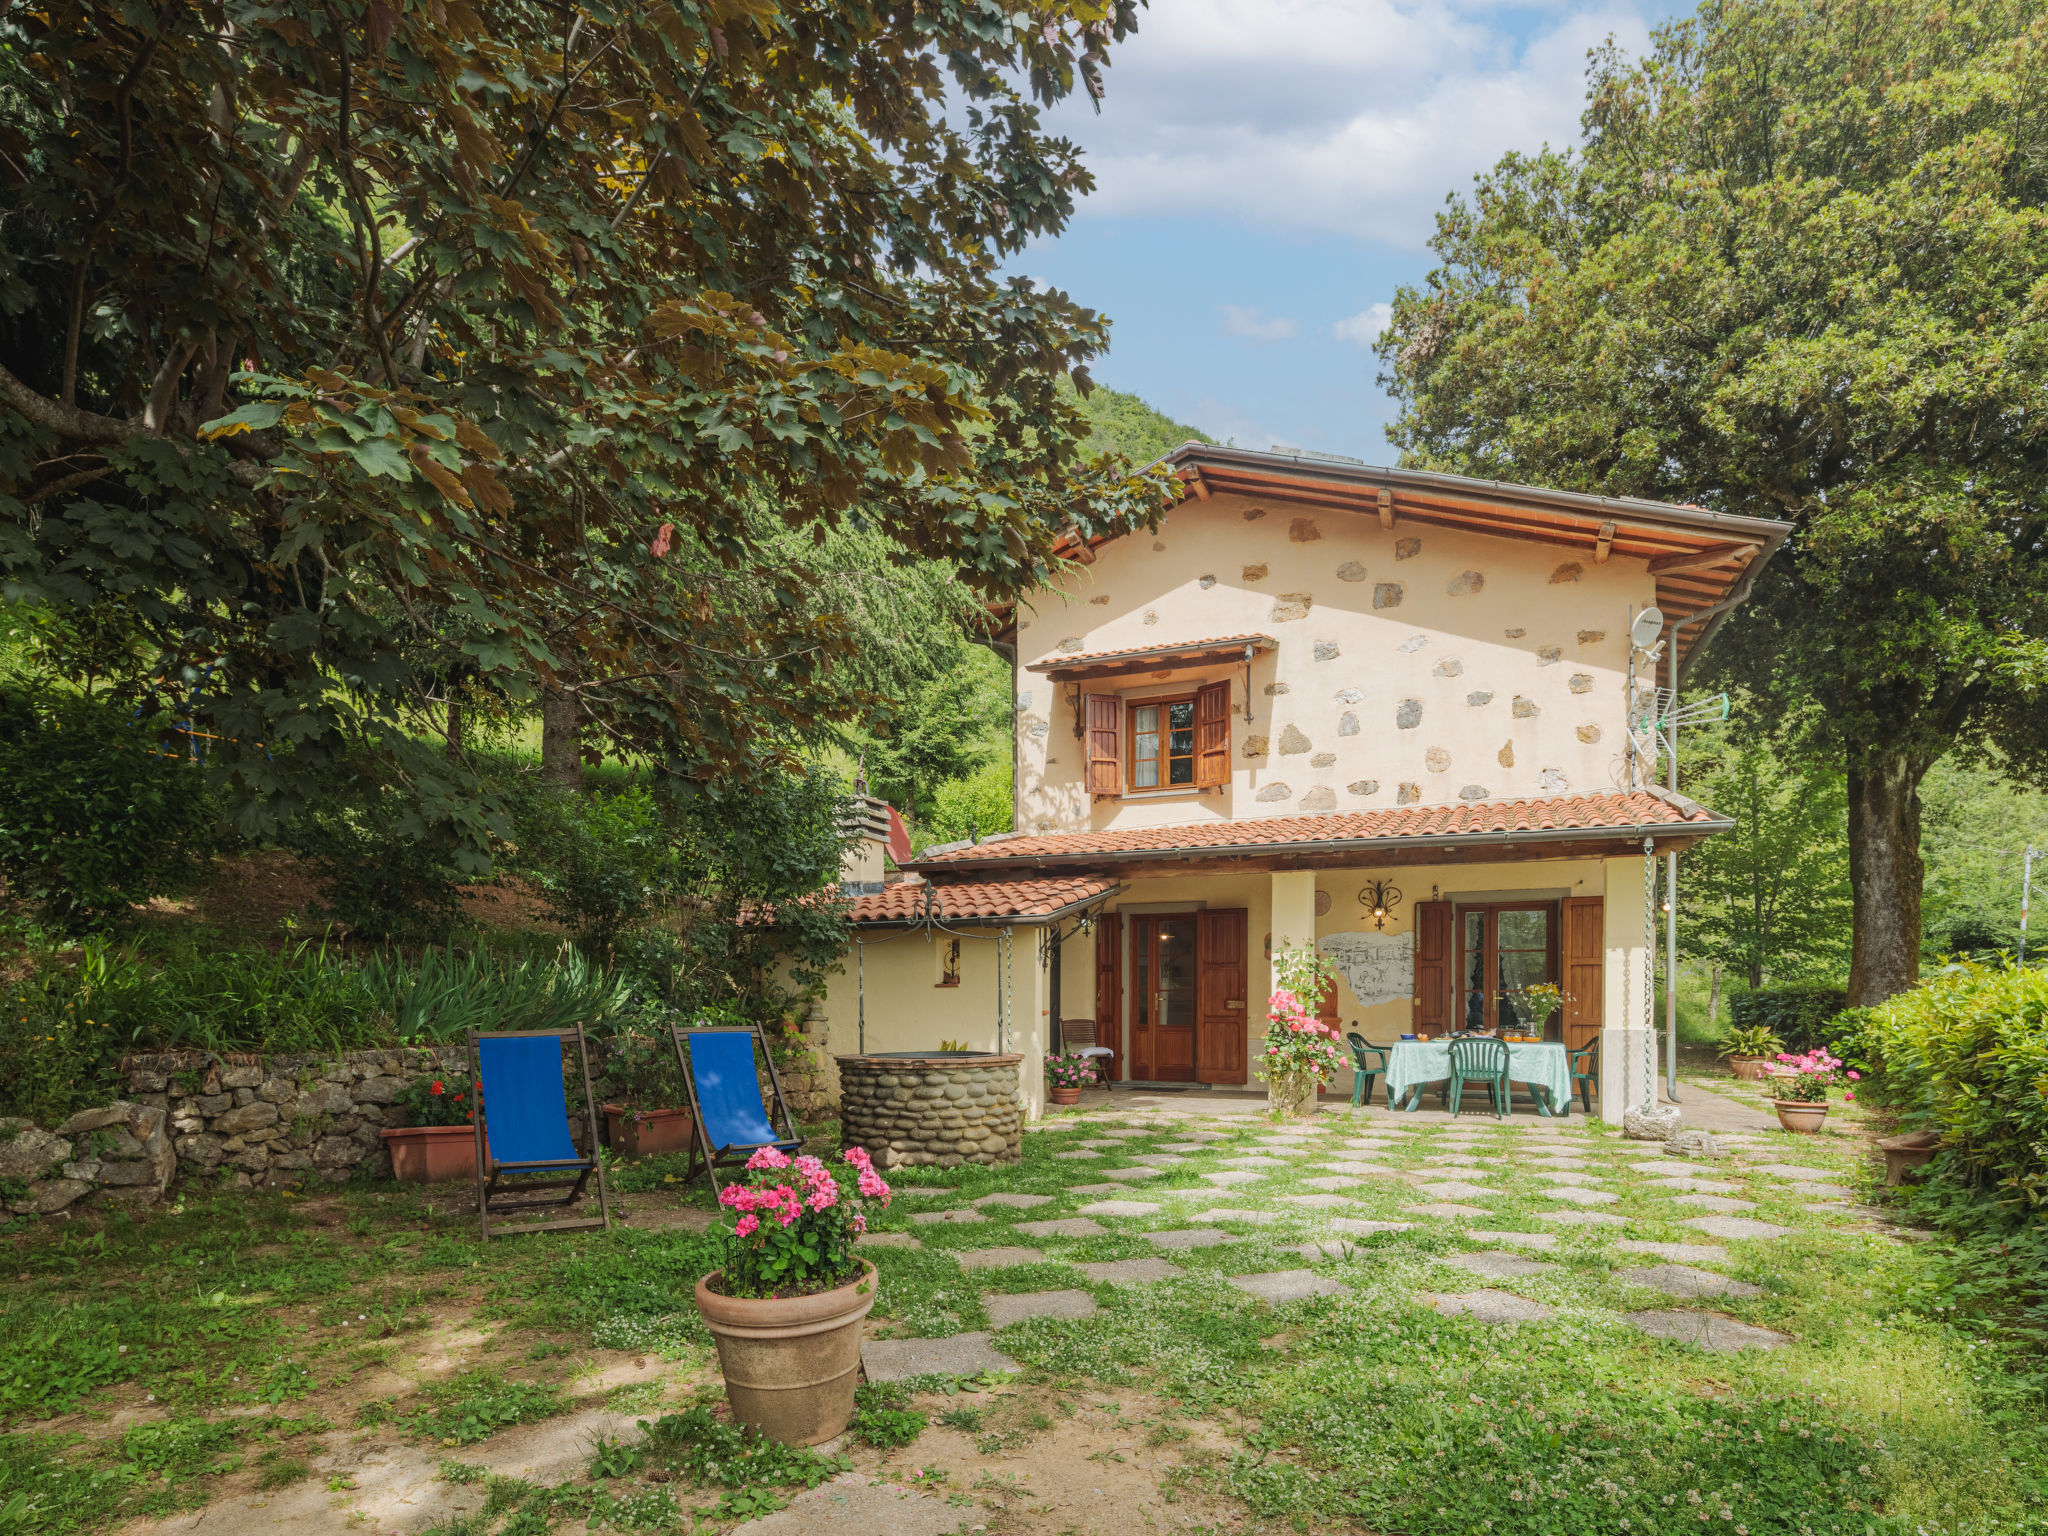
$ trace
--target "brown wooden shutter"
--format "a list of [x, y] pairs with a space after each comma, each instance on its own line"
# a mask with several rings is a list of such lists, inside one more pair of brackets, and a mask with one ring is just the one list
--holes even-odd
[[1596, 1041], [1604, 1019], [1604, 901], [1601, 897], [1565, 898], [1561, 904], [1561, 988], [1565, 995], [1562, 1010], [1562, 1032], [1567, 1049], [1577, 1049]]
[[1195, 782], [1199, 788], [1220, 787], [1228, 782], [1230, 770], [1230, 685], [1228, 680], [1205, 685], [1198, 691], [1196, 703], [1196, 733]]
[[1415, 903], [1415, 983], [1414, 1024], [1416, 1033], [1444, 1034], [1451, 1029], [1454, 1010], [1453, 983], [1453, 904], [1441, 900]]
[[1117, 796], [1123, 793], [1122, 736], [1122, 700], [1116, 695], [1088, 695], [1085, 702], [1087, 724], [1088, 786], [1091, 793], [1098, 796]]
[[1122, 934], [1121, 915], [1103, 914], [1096, 919], [1094, 928], [1096, 992], [1095, 999], [1096, 1043], [1113, 1051], [1105, 1070], [1109, 1080], [1114, 1081], [1121, 1077], [1122, 1042], [1121, 1019], [1122, 989]]

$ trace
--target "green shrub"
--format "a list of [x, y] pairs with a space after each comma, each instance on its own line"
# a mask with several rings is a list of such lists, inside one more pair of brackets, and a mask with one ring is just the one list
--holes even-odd
[[608, 956], [622, 933], [674, 898], [679, 864], [676, 835], [645, 786], [633, 786], [615, 793], [535, 792], [521, 809], [517, 820], [518, 864], [554, 915], [592, 952]]
[[280, 841], [307, 864], [322, 883], [325, 906], [353, 932], [374, 939], [445, 941], [460, 915], [460, 882], [476, 875], [457, 866], [453, 836], [446, 827], [430, 826], [412, 796], [398, 788], [371, 781], [352, 781], [323, 796], [286, 826]]
[[1829, 1026], [1846, 1005], [1846, 993], [1839, 988], [1807, 985], [1764, 988], [1737, 995], [1730, 1002], [1730, 1020], [1735, 1029], [1766, 1029], [1778, 1035], [1787, 1051], [1803, 1052], [1831, 1042]]
[[0, 688], [0, 777], [8, 796], [7, 813], [0, 817], [0, 871], [14, 895], [32, 902], [50, 923], [73, 930], [94, 927], [132, 904], [169, 889], [189, 869], [193, 853], [204, 847], [217, 818], [200, 768], [158, 745], [159, 725], [133, 720], [131, 707], [34, 687]]
[[1013, 823], [1013, 794], [1012, 765], [1004, 758], [987, 763], [970, 774], [941, 783], [932, 794], [930, 811], [923, 829], [931, 843], [938, 844], [1010, 831]]

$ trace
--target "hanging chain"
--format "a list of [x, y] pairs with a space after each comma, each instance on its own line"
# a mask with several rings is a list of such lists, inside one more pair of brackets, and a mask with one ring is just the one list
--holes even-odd
[[1014, 953], [1015, 947], [1013, 930], [1007, 926], [1002, 930], [1001, 943], [1003, 954], [1003, 1000], [999, 1015], [999, 1030], [998, 1047], [999, 1053], [1007, 1052], [1007, 1026], [1013, 1006], [1014, 976]]
[[1644, 1108], [1651, 1110], [1656, 1109], [1656, 1041], [1655, 1024], [1656, 926], [1655, 917], [1657, 877], [1654, 841], [1646, 837], [1644, 841], [1644, 914], [1645, 992], [1643, 1006], [1645, 1037], [1644, 1054], [1646, 1074]]

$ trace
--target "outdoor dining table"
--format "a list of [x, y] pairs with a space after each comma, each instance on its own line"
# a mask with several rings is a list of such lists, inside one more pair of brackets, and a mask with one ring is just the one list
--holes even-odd
[[[1570, 1058], [1562, 1042], [1511, 1043], [1507, 1043], [1509, 1081], [1527, 1084], [1540, 1114], [1569, 1116], [1571, 1100]], [[1399, 1107], [1404, 1095], [1409, 1112], [1418, 1109], [1424, 1085], [1448, 1080], [1450, 1073], [1450, 1040], [1441, 1038], [1427, 1041], [1397, 1041], [1389, 1048], [1386, 1075], [1389, 1109]]]

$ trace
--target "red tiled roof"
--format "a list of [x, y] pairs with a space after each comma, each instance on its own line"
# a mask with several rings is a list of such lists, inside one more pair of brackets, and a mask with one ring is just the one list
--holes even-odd
[[1257, 649], [1270, 649], [1278, 644], [1272, 637], [1262, 634], [1241, 634], [1173, 643], [1156, 643], [1095, 652], [1053, 653], [1026, 665], [1024, 671], [1047, 672], [1115, 662], [1155, 658], [1164, 661], [1185, 655], [1208, 653], [1251, 646]]
[[970, 880], [957, 883], [898, 882], [886, 886], [882, 892], [855, 897], [850, 916], [854, 923], [920, 923], [928, 913], [936, 920], [951, 923], [976, 920], [1042, 918], [1109, 894], [1118, 888], [1115, 881], [1095, 876], [1000, 880]]
[[1692, 802], [1658, 792], [1636, 791], [1556, 796], [1318, 815], [1297, 815], [1079, 833], [1004, 836], [930, 852], [919, 863], [923, 868], [1011, 859], [1087, 859], [1094, 856], [1134, 856], [1150, 852], [1225, 851], [1294, 845], [1415, 839], [1484, 841], [1487, 837], [1681, 827], [1705, 832], [1723, 830], [1729, 823]]

